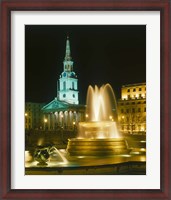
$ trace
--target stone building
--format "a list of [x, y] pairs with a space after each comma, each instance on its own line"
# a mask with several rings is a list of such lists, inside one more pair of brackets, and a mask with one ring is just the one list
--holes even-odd
[[42, 107], [46, 104], [42, 103], [39, 103], [27, 102], [25, 104], [25, 128], [26, 130], [35, 129], [43, 129], [44, 124], [43, 119]]
[[138, 83], [140, 84], [135, 84], [123, 85], [121, 89], [121, 98], [118, 102], [118, 118], [120, 130], [122, 133], [139, 134], [145, 134], [146, 132], [146, 83]]

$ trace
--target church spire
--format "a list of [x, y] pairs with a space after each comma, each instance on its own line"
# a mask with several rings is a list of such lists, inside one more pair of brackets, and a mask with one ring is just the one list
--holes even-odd
[[66, 47], [65, 59], [63, 60], [67, 61], [71, 61], [71, 54], [70, 47], [69, 36], [67, 36]]
[[66, 49], [65, 56], [63, 63], [63, 69], [64, 69], [60, 77], [59, 82], [59, 86], [57, 90], [57, 97], [58, 97], [60, 101], [64, 101], [71, 104], [79, 104], [78, 95], [78, 80], [76, 75], [74, 71], [73, 70], [73, 63], [74, 63], [71, 58], [71, 55], [69, 38], [67, 35], [66, 45]]

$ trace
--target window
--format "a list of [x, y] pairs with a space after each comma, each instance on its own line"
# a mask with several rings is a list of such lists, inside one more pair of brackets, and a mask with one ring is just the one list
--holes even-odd
[[138, 112], [141, 112], [141, 108], [138, 108]]
[[75, 98], [75, 94], [73, 94], [73, 98]]
[[74, 82], [72, 82], [72, 89], [74, 89]]
[[130, 92], [130, 89], [128, 89], [127, 92]]
[[121, 109], [121, 113], [124, 113], [124, 109]]
[[128, 95], [127, 98], [130, 99], [130, 95]]
[[132, 112], [135, 113], [135, 108], [132, 108]]
[[64, 99], [66, 96], [66, 94], [63, 94]]
[[134, 87], [133, 92], [136, 92], [136, 88], [135, 89]]
[[144, 112], [146, 112], [146, 106], [144, 109]]
[[139, 87], [139, 91], [142, 91], [141, 87], [140, 89]]
[[66, 82], [64, 80], [63, 85], [63, 90], [66, 90]]
[[126, 113], [129, 113], [129, 109], [126, 109]]

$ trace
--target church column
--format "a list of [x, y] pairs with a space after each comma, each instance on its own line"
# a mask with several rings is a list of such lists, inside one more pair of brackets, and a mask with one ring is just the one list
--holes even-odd
[[48, 130], [50, 130], [50, 113], [48, 113]]
[[55, 130], [55, 113], [52, 113], [52, 129]]

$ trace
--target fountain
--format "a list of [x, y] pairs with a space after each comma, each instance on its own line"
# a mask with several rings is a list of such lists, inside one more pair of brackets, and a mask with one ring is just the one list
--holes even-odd
[[33, 155], [28, 151], [25, 152], [25, 163], [26, 175], [36, 175], [38, 174], [43, 175], [45, 174], [62, 175], [95, 174], [132, 174], [146, 174], [146, 162], [145, 147], [141, 145], [141, 150], [143, 150], [144, 154], [140, 154], [136, 149], [132, 148], [132, 150], [128, 148], [127, 142], [120, 134], [117, 127], [117, 106], [114, 93], [110, 85], [106, 84], [100, 88], [89, 86], [87, 96], [86, 119], [84, 122], [80, 122], [78, 128], [78, 135], [76, 138], [68, 139], [67, 148], [58, 150], [56, 146], [47, 144], [42, 137], [39, 141]]
[[86, 120], [85, 122], [80, 122], [78, 129], [78, 138], [69, 139], [67, 148], [68, 156], [98, 156], [117, 155], [128, 154], [130, 150], [128, 149], [127, 144], [124, 138], [122, 138], [118, 131], [117, 126], [117, 108], [116, 99], [112, 88], [109, 83], [99, 88], [96, 85], [95, 88], [89, 86], [87, 94]]

